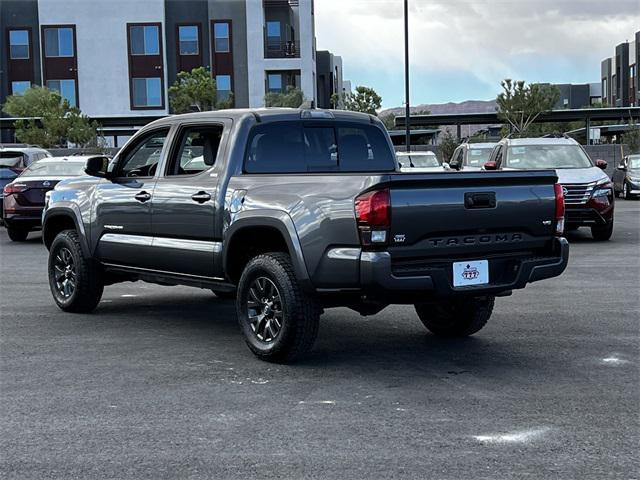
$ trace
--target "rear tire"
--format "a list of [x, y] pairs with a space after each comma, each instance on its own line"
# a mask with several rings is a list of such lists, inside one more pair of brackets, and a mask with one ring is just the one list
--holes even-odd
[[74, 230], [65, 230], [58, 234], [53, 241], [50, 249], [48, 265], [49, 281], [50, 288], [54, 299], [59, 308], [67, 312], [82, 313], [92, 312], [99, 303], [104, 289], [104, 284], [102, 268], [95, 259], [85, 256], [82, 249], [78, 233]]
[[484, 327], [491, 316], [496, 298], [492, 297], [472, 298], [456, 301], [445, 301], [434, 304], [416, 304], [415, 309], [421, 321], [429, 331], [436, 335], [446, 337], [466, 337], [478, 332]]
[[297, 279], [289, 255], [277, 252], [260, 255], [250, 260], [243, 272], [239, 282], [236, 303], [238, 318], [247, 345], [258, 358], [271, 362], [287, 363], [298, 359], [312, 348], [318, 332], [320, 311], [316, 301], [303, 291]]
[[27, 239], [29, 231], [28, 229], [20, 228], [19, 227], [7, 226], [8, 235], [11, 240], [15, 242], [23, 242]]
[[606, 241], [610, 239], [612, 235], [613, 231], [614, 223], [612, 219], [611, 221], [604, 226], [592, 227], [591, 228], [592, 237], [597, 241]]

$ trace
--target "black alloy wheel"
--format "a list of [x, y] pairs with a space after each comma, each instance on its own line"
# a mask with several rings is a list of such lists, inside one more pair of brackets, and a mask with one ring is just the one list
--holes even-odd
[[247, 306], [248, 318], [251, 328], [258, 340], [267, 343], [272, 342], [279, 334], [283, 324], [283, 312], [281, 295], [276, 285], [268, 277], [258, 277], [252, 283], [249, 289], [249, 295], [247, 301]]
[[76, 290], [77, 272], [73, 256], [68, 248], [62, 247], [57, 253], [53, 263], [54, 269], [54, 281], [57, 292], [62, 298], [67, 299], [71, 297]]

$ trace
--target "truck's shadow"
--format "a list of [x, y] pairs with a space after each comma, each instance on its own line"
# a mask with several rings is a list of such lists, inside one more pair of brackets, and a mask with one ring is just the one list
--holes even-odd
[[[431, 376], [453, 376], [471, 374], [491, 375], [495, 372], [509, 370], [523, 372], [540, 367], [541, 361], [534, 352], [524, 351], [507, 339], [502, 338], [499, 331], [486, 330], [473, 337], [460, 339], [439, 338], [427, 332], [411, 308], [401, 312], [404, 319], [397, 319], [398, 309], [388, 309], [373, 317], [363, 318], [344, 309], [329, 309], [321, 318], [320, 332], [314, 349], [303, 359], [294, 364], [280, 367], [282, 372], [296, 377], [309, 370], [350, 371], [355, 367], [360, 372], [384, 370], [386, 377], [396, 375], [400, 378]], [[194, 295], [182, 295], [173, 293], [160, 297], [156, 293], [146, 297], [142, 294], [135, 298], [115, 298], [101, 305], [96, 315], [104, 318], [111, 328], [132, 328], [149, 330], [149, 335], [160, 335], [164, 340], [154, 348], [166, 348], [167, 337], [174, 338], [182, 344], [171, 348], [187, 348], [201, 355], [204, 362], [212, 355], [251, 369], [261, 368], [266, 365], [254, 357], [244, 345], [237, 323], [234, 302], [199, 293]]]

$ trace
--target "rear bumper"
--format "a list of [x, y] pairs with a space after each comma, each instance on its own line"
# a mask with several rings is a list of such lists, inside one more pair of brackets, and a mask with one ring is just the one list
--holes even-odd
[[360, 260], [360, 282], [362, 290], [374, 298], [390, 303], [423, 300], [433, 297], [443, 297], [471, 295], [476, 296], [495, 295], [512, 290], [524, 288], [529, 283], [560, 275], [566, 268], [569, 256], [569, 244], [565, 238], [554, 239], [553, 256], [521, 258], [510, 256], [501, 257], [495, 256], [490, 259], [490, 284], [466, 287], [453, 287], [452, 274], [452, 262], [441, 262], [420, 266], [420, 274], [409, 274], [395, 269], [389, 252], [362, 252]]
[[20, 208], [11, 210], [4, 212], [3, 223], [7, 226], [13, 226], [32, 229], [41, 227], [42, 217], [42, 213], [43, 207], [22, 207]]

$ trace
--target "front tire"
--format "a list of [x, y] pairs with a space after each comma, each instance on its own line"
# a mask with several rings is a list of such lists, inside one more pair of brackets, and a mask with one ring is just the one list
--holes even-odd
[[420, 319], [427, 329], [436, 335], [446, 337], [466, 337], [478, 332], [484, 327], [491, 316], [496, 298], [492, 297], [473, 298], [456, 301], [448, 301], [432, 304], [416, 304], [415, 309]]
[[239, 282], [236, 303], [239, 324], [248, 346], [257, 357], [266, 361], [284, 363], [291, 362], [299, 358], [311, 349], [318, 334], [320, 310], [316, 302], [303, 291], [295, 275], [289, 255], [277, 252], [260, 255], [252, 259], [245, 268]]
[[15, 242], [23, 242], [27, 239], [29, 231], [28, 229], [11, 226], [7, 226], [7, 232], [10, 239]]
[[595, 226], [591, 228], [592, 237], [597, 241], [606, 241], [610, 239], [612, 235], [614, 226], [613, 218], [610, 222], [603, 226]]
[[101, 300], [104, 287], [102, 268], [95, 259], [85, 256], [82, 249], [78, 233], [74, 230], [65, 230], [58, 234], [53, 241], [50, 249], [48, 265], [49, 281], [50, 288], [54, 299], [59, 308], [67, 312], [82, 313], [92, 312]]

